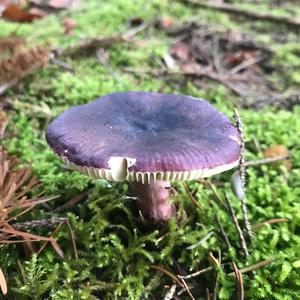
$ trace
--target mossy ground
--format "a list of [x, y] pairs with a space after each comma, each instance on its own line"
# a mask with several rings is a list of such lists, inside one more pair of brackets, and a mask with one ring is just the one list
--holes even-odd
[[[140, 90], [179, 93], [205, 98], [229, 116], [232, 116], [234, 96], [222, 86], [208, 83], [206, 90], [200, 90], [188, 81], [164, 79], [145, 74], [141, 79], [121, 71], [125, 67], [157, 67], [168, 50], [170, 39], [163, 33], [151, 27], [135, 38], [145, 42], [138, 46], [130, 44], [117, 44], [108, 49], [110, 56], [109, 62], [117, 77], [110, 75], [94, 56], [70, 58], [65, 58], [75, 69], [74, 75], [52, 65], [25, 79], [22, 91], [11, 90], [8, 95], [14, 101], [50, 108], [50, 116], [38, 110], [19, 108], [12, 118], [17, 130], [17, 137], [6, 142], [9, 153], [16, 154], [23, 162], [32, 164], [34, 174], [42, 181], [46, 194], [59, 194], [61, 198], [50, 204], [54, 209], [85, 189], [91, 189], [88, 199], [65, 213], [57, 214], [42, 208], [36, 209], [20, 221], [68, 215], [74, 231], [80, 258], [74, 258], [66, 230], [61, 230], [57, 236], [58, 243], [67, 255], [66, 260], [61, 261], [49, 246], [39, 255], [25, 260], [22, 247], [14, 245], [0, 247], [0, 265], [6, 276], [9, 286], [9, 299], [162, 299], [173, 282], [169, 277], [153, 269], [151, 265], [160, 266], [175, 274], [182, 268], [189, 273], [213, 264], [207, 259], [210, 252], [217, 257], [219, 252], [224, 262], [235, 261], [240, 268], [268, 259], [274, 260], [271, 264], [244, 275], [245, 294], [247, 299], [300, 299], [300, 181], [300, 107], [294, 107], [292, 111], [276, 110], [271, 107], [258, 111], [240, 109], [246, 133], [247, 159], [255, 159], [263, 157], [253, 145], [254, 138], [263, 149], [275, 144], [286, 145], [292, 154], [292, 170], [266, 165], [248, 169], [247, 188], [250, 221], [254, 224], [275, 218], [287, 218], [289, 222], [265, 226], [256, 230], [249, 257], [244, 261], [234, 226], [228, 215], [212, 202], [213, 195], [206, 187], [194, 182], [188, 183], [191, 189], [198, 187], [196, 197], [203, 209], [197, 209], [187, 196], [180, 182], [174, 183], [179, 192], [174, 200], [179, 208], [179, 219], [170, 221], [165, 227], [148, 228], [138, 222], [134, 201], [126, 198], [128, 188], [126, 184], [111, 184], [107, 182], [93, 180], [75, 172], [67, 171], [49, 149], [44, 138], [44, 132], [49, 120], [68, 107], [88, 102], [99, 96], [116, 91]], [[234, 19], [223, 13], [192, 9], [175, 1], [135, 1], [116, 0], [112, 1], [82, 1], [83, 8], [73, 12], [64, 11], [31, 24], [18, 24], [0, 21], [0, 37], [16, 31], [17, 35], [26, 37], [30, 45], [47, 41], [56, 47], [65, 47], [81, 38], [112, 35], [125, 32], [130, 29], [129, 18], [137, 16], [148, 21], [159, 15], [170, 17], [177, 23], [194, 20], [202, 24], [212, 24], [221, 30], [232, 29], [253, 35], [257, 41], [263, 42], [274, 51], [273, 61], [282, 67], [282, 74], [273, 74], [271, 79], [283, 89], [296, 87], [300, 80], [299, 36], [285, 27], [272, 24]], [[236, 278], [225, 274], [233, 270], [229, 264], [222, 269], [209, 272], [195, 279], [202, 289], [191, 290], [197, 299], [204, 299], [205, 287], [213, 291], [216, 274], [219, 273], [219, 299], [234, 299], [236, 294]], [[220, 195], [227, 191], [240, 220], [242, 216], [239, 203], [230, 191], [230, 171], [213, 179], [226, 183], [218, 189]], [[76, 21], [77, 26], [72, 36], [63, 35], [62, 18], [69, 15]], [[215, 221], [219, 217], [233, 245], [229, 250], [217, 234], [220, 230]], [[210, 231], [214, 232], [210, 239], [195, 249], [186, 249], [207, 235]], [[274, 14], [291, 14], [287, 9], [273, 7]], [[266, 1], [259, 9], [269, 11], [270, 1]], [[51, 234], [51, 229], [38, 229], [38, 234]], [[293, 7], [293, 14], [300, 16], [300, 9]], [[180, 299], [190, 299], [184, 293]], [[250, 10], [254, 5], [246, 4]], [[284, 43], [279, 37], [284, 35]]]

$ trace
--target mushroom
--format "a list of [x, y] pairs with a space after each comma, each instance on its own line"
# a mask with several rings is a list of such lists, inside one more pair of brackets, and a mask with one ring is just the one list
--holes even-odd
[[60, 114], [48, 127], [46, 133], [46, 140], [55, 153], [72, 169], [93, 177], [119, 182], [127, 180], [131, 186], [138, 200], [138, 206], [145, 220], [164, 221], [176, 215], [176, 209], [170, 198], [170, 180], [191, 180], [206, 177], [223, 172], [237, 166], [240, 158], [240, 136], [238, 131], [226, 116], [219, 112], [205, 100], [193, 98], [188, 96], [135, 91], [108, 94], [90, 103], [73, 107]]

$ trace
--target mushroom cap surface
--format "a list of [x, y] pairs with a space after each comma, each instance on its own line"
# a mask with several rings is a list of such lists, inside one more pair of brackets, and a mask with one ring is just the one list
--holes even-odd
[[163, 94], [151, 92], [121, 92], [106, 95], [90, 103], [70, 108], [53, 120], [46, 131], [46, 140], [55, 153], [62, 158], [69, 167], [94, 177], [117, 181], [135, 181], [148, 182], [158, 180], [182, 180], [202, 178], [222, 172], [232, 168], [238, 164], [241, 152], [239, 132], [226, 116], [219, 112], [210, 104], [204, 100], [181, 95]]

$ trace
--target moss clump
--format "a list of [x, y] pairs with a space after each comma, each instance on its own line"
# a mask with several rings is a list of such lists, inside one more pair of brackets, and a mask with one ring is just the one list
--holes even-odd
[[[57, 235], [57, 241], [68, 257], [65, 261], [60, 261], [50, 247], [26, 260], [21, 247], [1, 245], [0, 250], [0, 263], [9, 283], [9, 298], [17, 299], [162, 299], [173, 282], [171, 278], [158, 271], [155, 266], [176, 274], [182, 270], [188, 273], [213, 265], [208, 258], [209, 253], [217, 257], [219, 252], [225, 264], [219, 272], [219, 299], [232, 299], [236, 293], [235, 277], [227, 274], [232, 271], [229, 261], [235, 261], [240, 269], [266, 259], [273, 259], [271, 264], [244, 275], [246, 299], [299, 299], [300, 279], [299, 259], [300, 189], [299, 181], [300, 173], [300, 109], [296, 106], [293, 111], [277, 111], [271, 108], [259, 111], [239, 110], [246, 130], [247, 159], [262, 158], [253, 141], [263, 149], [274, 144], [284, 144], [292, 153], [292, 169], [288, 171], [282, 167], [267, 165], [249, 169], [247, 191], [250, 219], [253, 224], [276, 218], [288, 218], [287, 223], [264, 226], [256, 230], [249, 258], [243, 259], [236, 231], [228, 215], [212, 201], [213, 195], [206, 187], [194, 182], [189, 183], [190, 190], [196, 190], [195, 195], [203, 209], [195, 208], [179, 182], [175, 183], [178, 193], [174, 200], [179, 207], [180, 219], [171, 221], [165, 227], [149, 228], [139, 223], [134, 201], [127, 198], [128, 188], [126, 184], [114, 184], [93, 180], [74, 172], [67, 171], [49, 149], [44, 139], [44, 131], [49, 121], [49, 115], [19, 108], [12, 118], [17, 130], [17, 138], [5, 142], [9, 152], [16, 155], [25, 162], [32, 162], [33, 172], [42, 180], [46, 194], [61, 194], [60, 198], [50, 205], [55, 208], [83, 190], [92, 189], [87, 200], [70, 209], [67, 214], [73, 227], [80, 258], [74, 259], [66, 231], [62, 230]], [[204, 92], [194, 87], [191, 82], [184, 82], [180, 79], [167, 80], [146, 74], [138, 77], [122, 71], [124, 67], [152, 68], [158, 67], [169, 46], [170, 38], [157, 30], [151, 28], [137, 36], [137, 40], [146, 40], [146, 46], [117, 44], [108, 49], [110, 57], [109, 64], [116, 73], [112, 77], [94, 56], [67, 58], [68, 63], [74, 66], [75, 74], [67, 73], [52, 65], [25, 79], [23, 93], [11, 89], [9, 96], [13, 99], [36, 106], [46, 106], [50, 108], [50, 119], [68, 107], [88, 102], [96, 97], [115, 91], [137, 90], [156, 91], [188, 94], [197, 97], [204, 97], [230, 116], [232, 112], [234, 97], [224, 87], [210, 84]], [[195, 10], [176, 2], [169, 7], [169, 1], [154, 1], [148, 2], [116, 0], [108, 2], [87, 1], [83, 4], [85, 8], [71, 14], [77, 25], [74, 36], [62, 35], [61, 18], [70, 12], [62, 12], [29, 25], [21, 25], [0, 21], [1, 37], [16, 29], [18, 36], [26, 36], [32, 45], [47, 40], [55, 47], [62, 47], [75, 42], [80, 38], [116, 34], [127, 31], [130, 27], [128, 20], [131, 16], [139, 16], [145, 20], [153, 18], [159, 13], [180, 22], [196, 18], [203, 23], [218, 19], [220, 28], [248, 31], [261, 40], [272, 41], [277, 64], [287, 67], [288, 60], [294, 68], [299, 63], [296, 56], [295, 34], [289, 33], [290, 44], [283, 46], [272, 35], [264, 36], [271, 26], [260, 23], [251, 26], [246, 21], [242, 26], [225, 14], [202, 10]], [[218, 270], [214, 269], [191, 281], [201, 286], [191, 291], [198, 300], [206, 293], [201, 287], [208, 287], [212, 292]], [[292, 73], [272, 75], [271, 80], [283, 79], [288, 89], [298, 82], [299, 71], [293, 68]], [[67, 215], [59, 214], [41, 208], [33, 211], [25, 220]], [[220, 229], [216, 222], [216, 217], [220, 220], [233, 246], [229, 250], [220, 236]], [[219, 190], [220, 194], [230, 191], [229, 173], [213, 178], [225, 184]], [[230, 199], [241, 221], [240, 203], [230, 193]], [[201, 246], [189, 249], [191, 245], [196, 244], [210, 232], [214, 233]], [[41, 234], [50, 234], [52, 229], [40, 228], [34, 230]]]

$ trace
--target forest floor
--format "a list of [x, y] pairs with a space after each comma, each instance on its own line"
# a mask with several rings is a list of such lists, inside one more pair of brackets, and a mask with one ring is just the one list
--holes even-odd
[[[191, 1], [139, 1], [115, 0], [111, 1], [83, 0], [74, 6], [60, 10], [50, 7], [28, 13], [17, 19], [15, 10], [0, 20], [0, 133], [7, 157], [1, 149], [0, 185], [0, 287], [7, 296], [0, 295], [1, 299], [285, 299], [300, 299], [300, 50], [300, 8], [292, 1], [231, 1], [224, 6], [217, 0], [214, 7], [197, 6]], [[233, 121], [234, 107], [238, 109], [244, 128], [246, 161], [289, 155], [287, 159], [271, 164], [262, 162], [246, 168], [246, 192], [249, 217], [254, 233], [251, 241], [247, 238], [240, 201], [234, 194], [231, 187], [231, 171], [201, 181], [173, 182], [176, 193], [173, 200], [178, 208], [178, 216], [164, 225], [147, 226], [139, 221], [138, 212], [134, 200], [130, 198], [127, 184], [95, 180], [67, 169], [49, 148], [44, 137], [46, 127], [53, 118], [69, 107], [86, 103], [108, 93], [133, 90], [152, 91], [183, 94], [206, 99]], [[240, 225], [242, 234], [238, 232], [231, 216], [228, 211], [231, 206]], [[38, 182], [31, 181], [30, 169]], [[39, 17], [31, 23], [11, 21], [27, 21]], [[246, 241], [246, 247], [241, 241], [244, 236]]]

